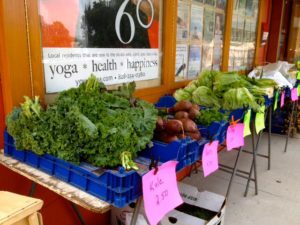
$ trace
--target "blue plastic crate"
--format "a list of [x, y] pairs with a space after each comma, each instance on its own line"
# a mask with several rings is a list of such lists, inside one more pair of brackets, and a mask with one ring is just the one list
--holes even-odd
[[170, 143], [165, 143], [158, 141], [154, 140], [153, 142], [153, 146], [147, 148], [139, 153], [139, 155], [150, 159], [154, 157], [155, 160], [159, 160], [161, 162], [166, 162], [172, 160], [180, 161], [181, 160], [187, 157], [187, 147], [188, 145], [191, 141], [191, 139], [183, 139], [181, 140], [174, 141]]
[[222, 122], [213, 122], [211, 125], [207, 126], [198, 125], [199, 130], [201, 134], [205, 139], [209, 139], [213, 138], [213, 140], [218, 140], [221, 145], [225, 140], [227, 130], [228, 126], [229, 123], [225, 121], [220, 121]]
[[272, 105], [274, 101], [274, 96], [273, 98], [269, 98], [266, 94], [264, 97], [265, 101], [265, 106], [268, 107]]
[[127, 171], [120, 169], [119, 171], [115, 170], [107, 170], [96, 167], [86, 163], [82, 163], [81, 165], [76, 165], [46, 154], [41, 156], [29, 151], [16, 150], [13, 139], [5, 130], [5, 143], [4, 152], [6, 156], [10, 156], [29, 165], [39, 169], [50, 175], [52, 175], [93, 195], [119, 208], [121, 208], [134, 201], [142, 194], [142, 175], [135, 171]]
[[157, 103], [156, 102], [155, 107], [162, 108], [168, 108], [173, 107], [176, 103], [177, 102], [176, 99], [172, 96], [165, 96], [161, 97]]
[[189, 162], [185, 161], [187, 160], [191, 160], [189, 158], [190, 155], [197, 154], [198, 149], [196, 144], [196, 141], [190, 139], [190, 138], [174, 141], [170, 143], [165, 143], [158, 141], [153, 140], [153, 146], [147, 148], [139, 153], [139, 157], [140, 156], [150, 159], [155, 158], [153, 159], [158, 160], [161, 162], [166, 162], [172, 160], [178, 161], [179, 163], [177, 166], [177, 171], [179, 170], [178, 168], [182, 165], [187, 166]]

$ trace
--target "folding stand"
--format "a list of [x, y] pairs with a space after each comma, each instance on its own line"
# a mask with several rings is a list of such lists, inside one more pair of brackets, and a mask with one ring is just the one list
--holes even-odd
[[[243, 151], [242, 147], [238, 148], [238, 153], [236, 157], [235, 163], [233, 168], [222, 164], [219, 164], [221, 170], [228, 173], [231, 173], [231, 176], [227, 190], [226, 197], [227, 198], [228, 198], [231, 190], [232, 183], [234, 179], [235, 176], [238, 176], [251, 181], [255, 182], [255, 193], [258, 194], [257, 172], [256, 169], [256, 147], [254, 137], [254, 135], [253, 135], [255, 131], [254, 126], [254, 122], [251, 122], [251, 126], [252, 140], [252, 147], [253, 153], [252, 151], [253, 157], [253, 167], [252, 165], [249, 172], [237, 169], [238, 167], [238, 162], [240, 157], [240, 153]], [[254, 170], [254, 178], [252, 179], [250, 175], [253, 168]]]
[[[271, 168], [271, 131], [272, 115], [273, 105], [272, 105], [268, 107], [267, 112], [268, 112], [266, 117], [265, 118], [266, 121], [267, 117], [269, 121], [268, 126], [268, 155], [261, 154], [257, 154], [260, 141], [263, 134], [262, 130], [258, 135], [258, 136], [257, 140], [255, 145], [255, 130], [254, 121], [251, 122], [251, 127], [252, 147], [252, 151], [243, 150], [242, 148], [237, 150], [239, 151], [233, 168], [225, 165], [220, 164], [220, 170], [232, 174], [231, 177], [228, 188], [226, 196], [227, 198], [229, 195], [233, 179], [233, 176], [238, 176], [248, 180], [247, 181], [245, 192], [244, 194], [245, 198], [247, 196], [250, 183], [252, 180], [255, 184], [255, 193], [257, 196], [258, 192], [258, 184], [257, 173], [256, 158], [257, 156], [267, 158], [268, 160], [268, 170], [272, 169]], [[237, 165], [240, 155], [241, 151], [242, 152], [248, 153], [253, 155], [253, 158], [249, 172], [237, 169]], [[254, 170], [254, 178], [252, 178], [252, 174]]]

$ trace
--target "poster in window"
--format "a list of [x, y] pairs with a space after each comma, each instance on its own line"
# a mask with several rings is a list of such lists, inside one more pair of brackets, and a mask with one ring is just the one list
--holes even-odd
[[215, 0], [204, 0], [204, 3], [211, 6], [215, 6]]
[[188, 3], [178, 1], [178, 6], [177, 25], [177, 41], [186, 41], [188, 40], [189, 22], [189, 7]]
[[234, 52], [234, 70], [237, 71], [242, 70], [244, 63], [244, 50], [240, 47], [238, 47]]
[[205, 45], [203, 46], [202, 61], [202, 71], [205, 70], [210, 70], [212, 69], [213, 57], [213, 47], [209, 45]]
[[240, 15], [244, 16], [245, 15], [246, 1], [247, 0], [239, 0], [239, 11]]
[[126, 82], [156, 79], [159, 77], [160, 60], [159, 45], [160, 35], [159, 31], [160, 21], [160, 0], [149, 1], [111, 0], [107, 1], [83, 0], [69, 0], [65, 1], [57, 0], [39, 0], [39, 6], [41, 22], [44, 72], [46, 88], [46, 93], [54, 93], [78, 86], [88, 78], [93, 73], [98, 79], [107, 85], [118, 84]]
[[229, 71], [233, 71], [234, 69], [234, 51], [233, 47], [230, 47], [229, 58], [228, 69]]
[[235, 42], [236, 41], [238, 40], [237, 36], [238, 30], [238, 16], [237, 14], [233, 14], [232, 21], [232, 33], [231, 40]]
[[220, 9], [225, 10], [226, 6], [226, 4], [227, 0], [216, 0], [216, 7]]
[[246, 0], [246, 7], [245, 5], [246, 9], [246, 16], [252, 17], [254, 12], [253, 7], [253, 0]]
[[190, 46], [189, 57], [189, 64], [188, 75], [188, 79], [192, 79], [196, 78], [201, 70], [201, 46], [196, 45], [192, 45]]
[[233, 6], [234, 12], [235, 13], [239, 12], [238, 11], [239, 5], [239, 0], [234, 0]]
[[175, 75], [176, 81], [184, 80], [187, 78], [188, 60], [188, 45], [182, 44], [177, 44], [176, 49], [176, 64]]
[[253, 22], [251, 24], [251, 41], [254, 42], [256, 41], [256, 24], [257, 23]]
[[213, 68], [219, 70], [220, 68], [222, 57], [223, 41], [224, 23], [224, 14], [220, 13], [216, 13], [215, 22], [215, 28], [214, 43], [213, 62]]
[[223, 49], [222, 47], [216, 48], [218, 47], [214, 47], [213, 50], [213, 69], [215, 70], [219, 70], [221, 69], [222, 59], [222, 53]]
[[196, 41], [200, 42], [202, 41], [203, 25], [203, 7], [199, 7], [192, 4], [191, 12], [191, 16], [190, 33], [190, 37], [191, 41]]
[[238, 22], [237, 37], [237, 41], [239, 42], [243, 42], [244, 38], [244, 34], [245, 18], [243, 17], [238, 17]]
[[245, 22], [245, 30], [244, 28], [245, 37], [244, 39], [246, 42], [250, 42], [251, 40], [251, 21], [247, 19]]
[[204, 13], [204, 37], [203, 35], [204, 43], [207, 44], [213, 44], [214, 33], [215, 19], [215, 11], [210, 9], [205, 8]]

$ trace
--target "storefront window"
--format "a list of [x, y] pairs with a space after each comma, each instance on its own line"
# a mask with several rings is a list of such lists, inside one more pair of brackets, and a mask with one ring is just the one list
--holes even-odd
[[220, 70], [222, 60], [223, 40], [225, 20], [226, 0], [178, 0], [177, 27], [176, 65], [175, 81], [180, 81], [188, 79], [194, 79], [201, 71], [214, 69], [216, 70]]
[[158, 86], [161, 84], [161, 41], [162, 1], [156, 0], [62, 0], [39, 0], [42, 35], [43, 60], [46, 89], [46, 93], [55, 93], [78, 85], [88, 78], [89, 74], [94, 74], [96, 77], [107, 85], [117, 85], [126, 82], [136, 81], [138, 88]]
[[256, 29], [257, 31], [258, 6], [258, 0], [234, 0], [234, 8], [232, 22], [232, 28], [230, 48], [229, 59], [229, 71], [241, 71], [248, 70], [252, 68], [255, 55]]

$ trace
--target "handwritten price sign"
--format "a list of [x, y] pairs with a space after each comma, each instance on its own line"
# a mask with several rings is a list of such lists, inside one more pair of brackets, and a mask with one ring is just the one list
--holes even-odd
[[214, 142], [206, 144], [204, 147], [204, 149], [202, 155], [202, 164], [204, 173], [204, 177], [206, 177], [217, 170], [218, 170], [219, 167], [218, 162], [218, 154], [217, 149], [218, 151], [218, 146], [219, 142], [218, 141], [214, 141]]
[[235, 148], [238, 148], [244, 146], [244, 124], [238, 123], [239, 124], [229, 126], [228, 130], [227, 131], [226, 141], [227, 145], [227, 150], [230, 151]]
[[298, 101], [298, 89], [297, 88], [293, 88], [291, 92], [291, 97], [292, 101]]
[[177, 161], [170, 161], [158, 167], [158, 171], [155, 175], [154, 170], [152, 170], [143, 176], [142, 180], [143, 186], [143, 192], [145, 212], [148, 219], [150, 225], [157, 225], [158, 223], [165, 215], [178, 206], [183, 203], [178, 190], [176, 176], [176, 170]]
[[280, 107], [282, 108], [284, 106], [285, 102], [285, 92], [284, 90], [281, 94], [281, 98]]

